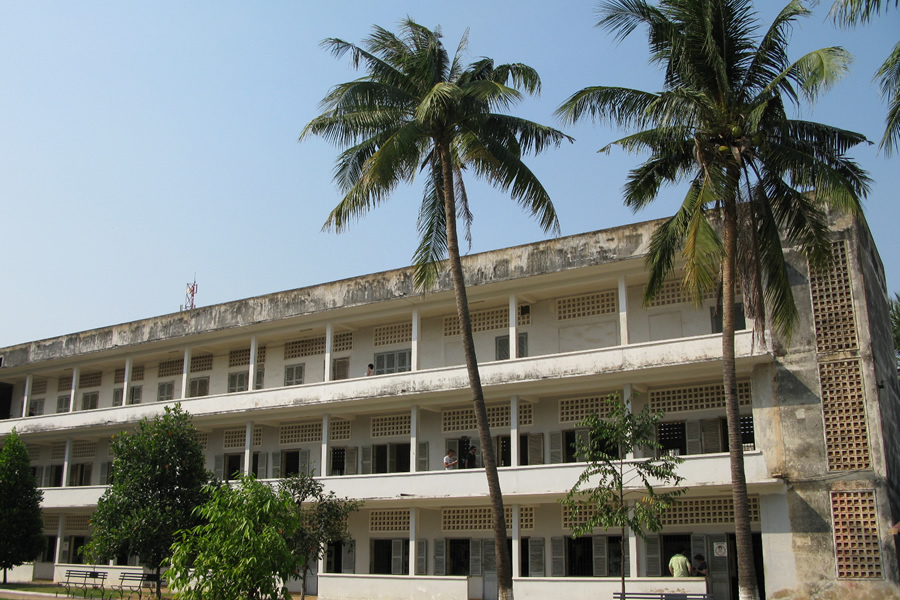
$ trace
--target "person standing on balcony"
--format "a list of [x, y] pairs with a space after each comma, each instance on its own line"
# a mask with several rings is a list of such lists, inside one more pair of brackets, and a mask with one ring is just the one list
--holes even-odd
[[455, 451], [449, 448], [447, 455], [443, 458], [444, 466], [445, 470], [449, 470], [457, 468], [458, 461], [455, 457]]
[[469, 451], [463, 458], [463, 463], [460, 468], [468, 469], [477, 468], [477, 454], [476, 456], [477, 448], [473, 447], [470, 447]]
[[673, 577], [688, 577], [691, 575], [692, 569], [690, 561], [685, 554], [687, 550], [682, 546], [675, 555], [673, 555], [669, 562], [669, 570]]

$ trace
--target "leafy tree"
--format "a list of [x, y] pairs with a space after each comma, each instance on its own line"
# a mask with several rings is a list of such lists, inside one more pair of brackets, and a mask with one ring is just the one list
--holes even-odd
[[0, 505], [3, 511], [0, 520], [0, 566], [3, 570], [3, 583], [7, 584], [7, 570], [35, 559], [45, 548], [46, 541], [43, 535], [43, 523], [40, 504], [43, 498], [43, 492], [37, 488], [37, 483], [30, 467], [30, 459], [26, 447], [14, 428], [4, 441], [4, 445], [0, 451]]
[[167, 561], [177, 531], [194, 526], [199, 522], [193, 510], [206, 501], [204, 486], [212, 480], [212, 475], [205, 468], [203, 451], [188, 413], [177, 403], [174, 408], [165, 407], [165, 412], [150, 419], [142, 419], [134, 432], [114, 436], [111, 443], [114, 460], [112, 466], [112, 483], [99, 500], [96, 511], [91, 520], [94, 535], [84, 551], [92, 562], [112, 560], [123, 554], [135, 555], [159, 576], [162, 567]]
[[522, 99], [522, 91], [533, 95], [541, 90], [538, 72], [521, 63], [498, 65], [484, 57], [465, 67], [462, 55], [467, 48], [467, 35], [463, 37], [454, 55], [450, 56], [442, 43], [440, 28], [432, 31], [408, 19], [401, 22], [399, 35], [376, 26], [360, 46], [336, 38], [322, 42], [337, 58], [349, 53], [353, 67], [364, 66], [367, 72], [362, 78], [335, 86], [321, 102], [325, 112], [307, 124], [299, 140], [318, 134], [343, 149], [337, 160], [335, 179], [344, 196], [326, 220], [324, 228], [343, 233], [351, 222], [382, 203], [401, 182], [411, 182], [420, 170], [425, 177], [425, 189], [418, 219], [420, 242], [414, 257], [416, 285], [427, 286], [436, 280], [442, 259], [448, 255], [464, 351], [491, 502], [498, 567], [498, 586], [501, 600], [512, 597], [512, 574], [507, 547], [503, 502], [473, 340], [457, 231], [458, 217], [468, 227], [472, 218], [462, 176], [464, 169], [508, 193], [548, 231], [556, 233], [559, 229], [556, 213], [548, 193], [521, 159], [530, 152], [536, 153], [569, 138], [558, 130], [499, 112]]
[[360, 508], [359, 502], [337, 497], [333, 491], [325, 493], [323, 484], [316, 480], [311, 475], [301, 473], [280, 481], [280, 488], [291, 500], [299, 520], [297, 529], [286, 537], [288, 546], [298, 561], [301, 584], [301, 600], [305, 598], [307, 577], [316, 561], [323, 557], [329, 543], [350, 540], [347, 524], [348, 515]]
[[195, 510], [196, 516], [203, 520], [202, 524], [180, 532], [172, 548], [172, 562], [168, 575], [171, 585], [177, 587], [181, 600], [253, 600], [290, 598], [285, 583], [296, 573], [299, 562], [285, 538], [299, 527], [299, 515], [290, 496], [283, 490], [276, 490], [250, 476], [241, 477], [237, 486], [208, 486], [209, 501]]
[[[900, 41], [894, 47], [884, 62], [875, 73], [875, 79], [879, 80], [881, 96], [888, 102], [889, 108], [886, 120], [886, 128], [879, 148], [884, 150], [886, 155], [890, 156], [895, 148], [900, 147]], [[886, 0], [836, 0], [831, 9], [831, 15], [836, 23], [846, 27], [852, 27], [858, 24], [865, 24], [881, 13], [883, 6], [886, 11], [893, 2]], [[894, 8], [900, 6], [900, 0], [893, 0]]]
[[[594, 528], [621, 528], [622, 544], [627, 543], [626, 527], [642, 538], [646, 538], [646, 531], [657, 532], [662, 529], [662, 516], [688, 488], [682, 488], [658, 494], [653, 486], [660, 485], [675, 488], [684, 480], [676, 472], [677, 465], [683, 462], [682, 458], [663, 453], [657, 456], [662, 447], [656, 439], [656, 425], [664, 416], [662, 412], [651, 413], [648, 405], [639, 413], [633, 413], [630, 405], [614, 394], [604, 399], [608, 409], [603, 417], [595, 413], [589, 415], [578, 424], [590, 431], [587, 441], [578, 438], [576, 450], [588, 464], [569, 493], [561, 502], [575, 512], [586, 510], [586, 519], [572, 530], [575, 536], [590, 535]], [[626, 460], [625, 453], [638, 447], [653, 454], [648, 457]], [[621, 578], [621, 593], [625, 595], [625, 553], [622, 551], [620, 568]]]
[[651, 61], [664, 66], [664, 91], [655, 93], [617, 87], [588, 87], [572, 95], [557, 111], [565, 123], [589, 117], [639, 131], [612, 143], [628, 151], [650, 151], [650, 158], [630, 172], [625, 189], [625, 204], [638, 210], [657, 198], [661, 185], [689, 181], [688, 191], [678, 212], [654, 232], [648, 256], [649, 280], [644, 301], [652, 299], [680, 260], [684, 267], [683, 286], [697, 304], [705, 293], [718, 288], [721, 293], [723, 373], [732, 477], [740, 598], [758, 598], [740, 430], [735, 367], [735, 282], [740, 271], [745, 307], [764, 335], [766, 323], [787, 339], [798, 318], [782, 247], [794, 246], [807, 257], [812, 269], [826, 265], [831, 257], [827, 210], [861, 213], [860, 199], [868, 192], [868, 177], [845, 153], [865, 140], [864, 136], [822, 124], [788, 118], [786, 103], [800, 104], [801, 96], [811, 101], [843, 75], [850, 58], [842, 48], [822, 48], [791, 62], [787, 58], [787, 35], [796, 19], [811, 14], [798, 0], [787, 5], [760, 37], [760, 25], [749, 0], [661, 0], [657, 6], [642, 0], [609, 0], [599, 4], [600, 25], [624, 39], [640, 25], [648, 26]]
[[889, 309], [890, 323], [895, 354], [898, 364], [898, 370], [900, 370], [900, 293], [895, 292], [893, 299], [889, 300]]

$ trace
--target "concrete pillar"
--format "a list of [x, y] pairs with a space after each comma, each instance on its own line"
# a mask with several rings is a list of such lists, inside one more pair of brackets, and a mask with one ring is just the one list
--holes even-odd
[[420, 321], [419, 313], [417, 308], [414, 308], [412, 312], [411, 353], [411, 370], [415, 371], [419, 370], [419, 343]]
[[61, 487], [68, 487], [69, 468], [71, 456], [72, 448], [72, 439], [67, 437], [66, 442], [63, 467], [62, 476]]
[[417, 557], [417, 523], [418, 509], [412, 506], [409, 510], [409, 538], [408, 575], [412, 577], [415, 576]]
[[191, 348], [186, 348], [184, 352], [181, 397], [183, 399], [188, 397], [189, 389], [189, 380], [191, 357]]
[[511, 467], [519, 467], [519, 441], [518, 422], [519, 418], [518, 414], [519, 398], [516, 394], [510, 397], [510, 441]]
[[255, 383], [256, 379], [256, 363], [258, 347], [258, 341], [256, 336], [252, 336], [250, 346], [250, 359], [248, 371], [248, 389], [252, 390], [256, 389]]
[[33, 385], [33, 375], [29, 373], [26, 377], [25, 385], [22, 408], [22, 417], [29, 416], [29, 408], [32, 385]]
[[521, 576], [520, 565], [521, 567], [521, 543], [520, 520], [520, 505], [516, 504], [511, 506], [512, 529], [512, 555], [510, 556], [512, 577], [516, 578]]
[[325, 354], [324, 377], [324, 381], [332, 381], [332, 356], [333, 334], [333, 325], [329, 322], [326, 326], [325, 343]]
[[[632, 384], [626, 383], [623, 387], [623, 397], [622, 399], [626, 406], [628, 412], [633, 412], [634, 408], [632, 404], [632, 399], [633, 389]], [[626, 448], [626, 460], [634, 459], [635, 455], [635, 448]], [[635, 571], [631, 572], [635, 574]]]
[[57, 541], [56, 550], [54, 558], [54, 564], [61, 564], [63, 542], [64, 544], [65, 522], [65, 515], [59, 515], [57, 530]]
[[[634, 578], [638, 577], [638, 537], [631, 528], [626, 528], [627, 532], [627, 540], [622, 540], [628, 542], [629, 552], [629, 570], [630, 578]], [[633, 506], [633, 501], [629, 501], [629, 504]]]
[[132, 357], [125, 358], [126, 359], [123, 383], [123, 400], [122, 402], [123, 406], [130, 404], [131, 398], [130, 391], [131, 383]]
[[620, 345], [628, 345], [629, 343], [627, 311], [627, 288], [624, 275], [619, 277], [618, 282], [619, 327], [620, 331]]
[[[418, 417], [418, 407], [414, 404], [411, 408], [410, 437], [410, 472], [417, 472], [417, 453], [418, 447], [417, 443]], [[413, 548], [411, 545], [410, 553], [411, 557], [413, 553]]]
[[72, 381], [70, 393], [69, 406], [69, 412], [72, 412], [76, 410], [76, 402], [78, 385], [78, 381], [80, 373], [80, 367], [74, 367], [73, 370]]
[[330, 423], [330, 415], [326, 413], [322, 418], [322, 436], [321, 445], [320, 468], [320, 475], [325, 476], [329, 475], [327, 467], [328, 463], [328, 443], [330, 435], [329, 431]]
[[518, 357], [517, 317], [517, 302], [515, 294], [511, 294], [509, 298], [509, 353], [510, 359], [514, 359]]
[[244, 475], [247, 476], [252, 473], [252, 438], [254, 426], [254, 421], [248, 421], [246, 425], [245, 443], [244, 452]]

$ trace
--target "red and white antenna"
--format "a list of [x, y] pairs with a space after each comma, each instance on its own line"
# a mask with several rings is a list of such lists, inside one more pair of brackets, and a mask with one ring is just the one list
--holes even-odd
[[182, 311], [187, 310], [193, 310], [195, 307], [195, 299], [198, 288], [198, 285], [196, 281], [196, 275], [193, 282], [187, 284], [185, 302], [180, 308]]

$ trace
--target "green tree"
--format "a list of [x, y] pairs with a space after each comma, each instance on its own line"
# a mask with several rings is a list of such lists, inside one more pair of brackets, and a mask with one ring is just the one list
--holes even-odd
[[900, 370], [900, 293], [895, 292], [893, 299], [889, 300], [889, 309], [890, 323], [895, 352], [898, 364], [898, 370]]
[[812, 51], [793, 63], [787, 57], [788, 32], [796, 20], [811, 13], [797, 0], [787, 5], [760, 37], [760, 25], [749, 0], [662, 0], [657, 7], [643, 0], [612, 0], [599, 4], [600, 25], [624, 39], [640, 25], [648, 26], [651, 61], [664, 67], [664, 89], [659, 94], [618, 87], [592, 87], [576, 92], [557, 110], [564, 123], [589, 117], [638, 131], [605, 147], [618, 146], [628, 151], [650, 151], [650, 158], [629, 173], [624, 203], [636, 210], [656, 199], [662, 185], [688, 181], [688, 190], [678, 212], [654, 232], [648, 255], [649, 280], [644, 300], [652, 299], [678, 262], [683, 265], [683, 287], [697, 303], [706, 292], [721, 290], [723, 372], [734, 505], [740, 599], [758, 598], [740, 430], [735, 371], [735, 282], [740, 271], [745, 307], [762, 334], [768, 325], [787, 339], [798, 318], [782, 246], [798, 247], [814, 269], [827, 265], [831, 255], [827, 210], [861, 213], [860, 200], [868, 191], [868, 176], [845, 153], [866, 139], [862, 135], [818, 123], [787, 118], [787, 104], [813, 100], [842, 76], [850, 58], [843, 49], [834, 47]]
[[[590, 535], [595, 528], [609, 529], [616, 528], [621, 529], [622, 543], [627, 544], [627, 527], [641, 538], [646, 538], [646, 531], [659, 532], [662, 528], [662, 516], [688, 488], [681, 488], [658, 494], [653, 485], [677, 488], [684, 479], [677, 475], [677, 466], [683, 462], [682, 458], [661, 453], [662, 447], [656, 439], [656, 426], [664, 416], [662, 412], [652, 413], [647, 405], [640, 413], [633, 413], [630, 405], [614, 394], [604, 398], [607, 408], [603, 417], [595, 413], [589, 415], [578, 424], [590, 430], [586, 442], [584, 438], [578, 438], [576, 451], [588, 464], [576, 483], [561, 503], [574, 512], [585, 511], [586, 516], [580, 524], [573, 528], [573, 536]], [[621, 591], [625, 595], [626, 557], [623, 550], [620, 563]], [[652, 456], [626, 460], [626, 453], [639, 448]]]
[[[879, 146], [889, 157], [900, 144], [900, 41], [893, 48], [884, 62], [875, 73], [875, 79], [879, 81], [881, 95], [888, 103], [888, 114], [886, 118], [886, 128]], [[846, 27], [850, 27], [867, 23], [882, 12], [882, 7], [886, 11], [892, 3], [888, 0], [836, 0], [831, 9], [831, 15], [836, 23]], [[893, 0], [894, 8], [900, 6], [900, 0]]]
[[181, 531], [172, 547], [171, 569], [166, 574], [182, 600], [253, 600], [290, 598], [285, 583], [297, 572], [298, 562], [286, 539], [299, 525], [299, 515], [290, 496], [283, 491], [276, 490], [250, 476], [241, 477], [237, 486], [210, 486], [206, 488], [210, 501], [196, 509], [196, 514], [204, 523]]
[[347, 527], [349, 514], [359, 509], [362, 503], [344, 498], [338, 498], [333, 491], [325, 493], [323, 484], [308, 474], [301, 473], [282, 480], [279, 489], [289, 497], [298, 516], [298, 527], [286, 537], [288, 546], [298, 563], [301, 582], [301, 600], [305, 598], [307, 578], [314, 563], [324, 556], [329, 543], [350, 541], [350, 537]]
[[335, 179], [344, 196], [326, 220], [324, 229], [343, 232], [351, 222], [385, 201], [400, 182], [410, 182], [420, 170], [425, 177], [425, 189], [418, 219], [420, 243], [414, 257], [416, 285], [427, 286], [437, 278], [441, 260], [447, 256], [455, 293], [463, 347], [491, 501], [498, 566], [498, 586], [501, 600], [512, 597], [512, 574], [507, 547], [503, 502], [473, 340], [457, 231], [457, 217], [467, 225], [472, 221], [462, 176], [464, 169], [509, 194], [549, 232], [559, 232], [556, 212], [546, 190], [522, 160], [525, 154], [536, 153], [570, 138], [556, 129], [501, 113], [522, 98], [522, 91], [533, 95], [541, 90], [538, 72], [523, 64], [495, 65], [493, 60], [485, 57], [467, 66], [462, 63], [468, 36], [464, 36], [452, 58], [442, 44], [440, 29], [432, 31], [408, 19], [401, 23], [399, 36], [378, 26], [360, 46], [338, 39], [327, 39], [322, 44], [338, 57], [348, 54], [355, 69], [363, 65], [367, 72], [362, 78], [335, 86], [322, 101], [323, 113], [307, 124], [299, 140], [318, 134], [343, 150], [337, 160]]
[[7, 570], [35, 559], [45, 548], [46, 540], [43, 534], [43, 523], [40, 504], [43, 498], [43, 491], [39, 490], [30, 466], [30, 457], [24, 444], [14, 428], [6, 438], [0, 453], [0, 504], [3, 516], [0, 520], [0, 566], [3, 570], [3, 583], [7, 584]]
[[123, 554], [137, 555], [143, 563], [159, 575], [170, 554], [170, 548], [178, 531], [195, 525], [199, 522], [193, 510], [206, 501], [204, 486], [212, 480], [212, 475], [206, 470], [203, 451], [188, 413], [177, 403], [174, 408], [166, 407], [164, 413], [139, 422], [134, 432], [114, 435], [111, 444], [114, 460], [112, 466], [112, 482], [98, 502], [97, 508], [91, 520], [93, 535], [84, 552], [92, 562], [112, 560]]

